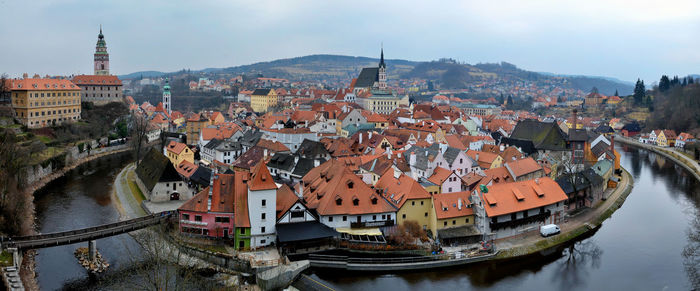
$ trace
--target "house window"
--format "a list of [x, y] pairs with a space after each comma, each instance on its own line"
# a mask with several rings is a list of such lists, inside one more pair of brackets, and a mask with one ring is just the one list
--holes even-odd
[[245, 234], [245, 229], [244, 228], [240, 228], [240, 233], [241, 235]]
[[412, 201], [412, 206], [415, 206], [415, 201]]
[[265, 220], [266, 218], [266, 213], [261, 213], [261, 220]]
[[199, 215], [195, 215], [195, 221], [200, 222], [202, 221], [202, 217]]
[[260, 244], [265, 244], [266, 243], [266, 239], [265, 241], [264, 239], [260, 241], [262, 243]]
[[469, 223], [469, 218], [466, 218], [465, 223]]
[[404, 219], [406, 219], [406, 214], [403, 214], [402, 217]]
[[261, 227], [261, 233], [265, 233], [265, 227]]
[[375, 215], [373, 215], [372, 220], [376, 220], [377, 218], [377, 216]]
[[447, 221], [444, 221], [444, 222], [443, 226], [447, 226]]
[[228, 223], [230, 222], [230, 218], [228, 217], [215, 217], [215, 222], [220, 223]]
[[291, 218], [303, 218], [304, 216], [304, 211], [292, 211], [291, 214]]
[[424, 205], [424, 201], [420, 201], [420, 204], [423, 205]]
[[424, 215], [424, 217], [428, 217], [428, 212], [425, 212]]
[[333, 217], [331, 216], [329, 216], [328, 219], [329, 222], [333, 222]]
[[266, 199], [262, 199], [261, 204], [262, 207], [265, 207], [266, 205]]
[[183, 213], [182, 215], [182, 219], [185, 220], [189, 220], [190, 218], [189, 214]]
[[353, 204], [354, 206], [358, 206], [359, 204], [359, 199], [353, 199]]
[[456, 225], [456, 220], [453, 220], [452, 223], [454, 225]]

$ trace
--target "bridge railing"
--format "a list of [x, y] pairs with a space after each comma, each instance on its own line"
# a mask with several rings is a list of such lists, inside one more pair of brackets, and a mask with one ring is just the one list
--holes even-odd
[[170, 218], [174, 213], [174, 211], [165, 211], [163, 212], [157, 213], [133, 219], [107, 224], [74, 230], [59, 232], [35, 235], [6, 238], [1, 238], [3, 242], [15, 242], [37, 240], [63, 237], [76, 235], [96, 232], [102, 230], [107, 230], [120, 227], [147, 221], [165, 219]]

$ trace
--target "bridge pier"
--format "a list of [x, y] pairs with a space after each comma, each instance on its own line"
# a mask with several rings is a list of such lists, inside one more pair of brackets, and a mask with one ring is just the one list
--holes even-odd
[[88, 243], [88, 251], [89, 259], [90, 261], [94, 261], [96, 257], [97, 253], [96, 242], [96, 240], [90, 240]]

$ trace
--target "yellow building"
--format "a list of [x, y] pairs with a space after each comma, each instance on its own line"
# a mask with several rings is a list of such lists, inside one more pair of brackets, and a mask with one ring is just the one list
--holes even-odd
[[358, 104], [366, 110], [376, 113], [385, 114], [389, 114], [397, 108], [401, 106], [409, 106], [409, 99], [407, 94], [401, 97], [388, 92], [384, 92], [376, 91], [378, 92], [365, 91], [360, 94], [356, 100], [357, 105]]
[[182, 161], [187, 161], [194, 164], [194, 153], [185, 144], [173, 141], [171, 141], [166, 147], [166, 155], [173, 165], [175, 166], [179, 165]]
[[415, 180], [409, 176], [401, 173], [396, 173], [392, 170], [389, 170], [376, 182], [375, 189], [380, 189], [382, 195], [398, 209], [396, 219], [397, 224], [402, 224], [407, 221], [414, 221], [424, 229], [429, 229], [432, 215], [432, 196]]
[[438, 236], [438, 231], [448, 228], [453, 228], [471, 225], [474, 225], [474, 213], [469, 200], [469, 192], [455, 192], [451, 193], [446, 193], [437, 195], [433, 195], [432, 201], [433, 207], [432, 209], [433, 213], [431, 220], [430, 229], [434, 237]]
[[278, 105], [278, 99], [275, 90], [269, 89], [256, 89], [251, 95], [251, 107], [254, 112], [262, 113], [260, 112], [267, 112], [272, 107]]
[[200, 113], [196, 114], [192, 114], [187, 120], [186, 126], [187, 144], [192, 145], [197, 144], [201, 130], [207, 126], [210, 125], [210, 121], [207, 117]]
[[38, 128], [61, 124], [66, 122], [79, 120], [81, 113], [81, 90], [77, 85], [66, 79], [30, 78], [17, 79], [9, 80], [9, 87], [11, 91], [12, 105], [16, 116], [22, 124], [30, 128]]

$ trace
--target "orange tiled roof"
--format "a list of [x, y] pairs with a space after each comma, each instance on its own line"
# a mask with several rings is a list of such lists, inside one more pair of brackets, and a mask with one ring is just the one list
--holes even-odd
[[392, 205], [377, 194], [356, 175], [349, 170], [345, 162], [338, 160], [329, 160], [318, 167], [314, 168], [305, 175], [302, 179], [304, 187], [304, 197], [308, 207], [315, 210], [321, 215], [331, 215], [348, 214], [352, 215], [361, 214], [394, 212], [396, 209]]
[[431, 182], [437, 185], [442, 185], [443, 183], [453, 172], [449, 170], [445, 169], [441, 167], [436, 167], [433, 173], [428, 179]]
[[257, 164], [251, 171], [251, 178], [248, 183], [249, 189], [255, 191], [260, 190], [264, 190], [277, 189], [277, 185], [275, 184], [271, 175], [264, 161]]
[[122, 82], [117, 76], [113, 75], [78, 75], [73, 77], [72, 82], [78, 85], [102, 85], [121, 86]]
[[190, 178], [198, 168], [198, 166], [188, 161], [184, 160], [176, 167], [177, 172], [184, 177], [189, 178]]
[[281, 184], [283, 185], [277, 189], [276, 202], [276, 216], [278, 220], [296, 203], [300, 200], [298, 196], [296, 196], [290, 187], [285, 184]]
[[265, 149], [267, 149], [274, 153], [277, 152], [287, 152], [291, 150], [288, 147], [283, 144], [279, 142], [261, 138], [257, 144], [256, 146], [261, 147]]
[[187, 146], [186, 144], [180, 143], [175, 141], [171, 141], [168, 145], [167, 147], [167, 151], [172, 152], [179, 155]]
[[507, 162], [505, 164], [516, 177], [518, 177], [543, 169], [531, 156], [526, 158]]
[[474, 213], [472, 208], [467, 206], [471, 205], [469, 198], [469, 192], [455, 192], [451, 193], [445, 193], [437, 195], [433, 195], [433, 203], [437, 219], [443, 219], [473, 215]]
[[23, 91], [52, 90], [80, 90], [79, 87], [69, 80], [65, 79], [34, 78], [28, 79], [12, 79], [7, 81], [10, 83], [10, 89], [14, 91]]
[[380, 178], [375, 185], [375, 189], [381, 191], [382, 195], [396, 207], [400, 209], [407, 200], [416, 199], [424, 199], [432, 197], [418, 182], [409, 176], [402, 173], [397, 179], [394, 175], [394, 171], [386, 171]]
[[484, 202], [484, 206], [488, 217], [493, 217], [545, 206], [564, 201], [568, 199], [567, 196], [557, 183], [547, 176], [536, 180], [528, 180], [519, 182], [503, 183], [488, 186], [488, 193], [481, 193], [481, 189], [477, 188]]

